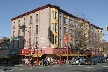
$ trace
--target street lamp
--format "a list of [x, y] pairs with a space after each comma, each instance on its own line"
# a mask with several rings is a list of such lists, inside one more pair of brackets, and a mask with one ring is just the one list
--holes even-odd
[[36, 66], [40, 65], [39, 64], [38, 57], [38, 47], [39, 45], [36, 41], [36, 46], [35, 44], [37, 51], [37, 55], [36, 62]]

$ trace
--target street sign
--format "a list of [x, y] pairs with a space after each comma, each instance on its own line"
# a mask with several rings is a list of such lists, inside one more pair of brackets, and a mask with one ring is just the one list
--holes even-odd
[[13, 40], [19, 40], [19, 38], [13, 38]]

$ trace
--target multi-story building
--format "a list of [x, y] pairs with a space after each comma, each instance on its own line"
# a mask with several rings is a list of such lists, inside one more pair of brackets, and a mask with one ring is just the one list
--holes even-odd
[[28, 49], [30, 47], [30, 43], [28, 42], [31, 42], [32, 48], [35, 48], [35, 45], [37, 41], [39, 45], [39, 48], [44, 49], [48, 48], [49, 47], [53, 49], [53, 50], [58, 47], [61, 46], [61, 48], [65, 48], [66, 44], [64, 40], [64, 36], [68, 31], [69, 37], [69, 42], [68, 44], [70, 48], [77, 48], [75, 47], [79, 46], [79, 48], [87, 48], [85, 49], [94, 48], [92, 47], [97, 48], [95, 45], [101, 43], [102, 37], [102, 28], [100, 28], [92, 24], [90, 24], [90, 22], [85, 20], [81, 18], [79, 18], [61, 9], [57, 6], [49, 4], [46, 5], [38, 8], [25, 13], [11, 19], [12, 21], [12, 36], [14, 37], [23, 36], [26, 41], [25, 42], [24, 48]]

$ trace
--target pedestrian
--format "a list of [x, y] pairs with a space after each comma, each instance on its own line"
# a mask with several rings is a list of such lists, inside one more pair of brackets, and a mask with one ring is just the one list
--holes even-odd
[[34, 61], [35, 61], [33, 57], [31, 60], [31, 66], [34, 66]]

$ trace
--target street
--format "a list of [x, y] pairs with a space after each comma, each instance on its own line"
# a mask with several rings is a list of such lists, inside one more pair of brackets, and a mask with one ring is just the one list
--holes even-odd
[[11, 70], [3, 71], [0, 72], [4, 72], [11, 72], [9, 71], [18, 72], [70, 72], [68, 71], [73, 72], [108, 72], [108, 63], [100, 63], [97, 65], [68, 65], [64, 66], [66, 65], [61, 66], [57, 65], [51, 66], [42, 66], [36, 67], [26, 66], [22, 66], [10, 67], [6, 67], [10, 69]]

